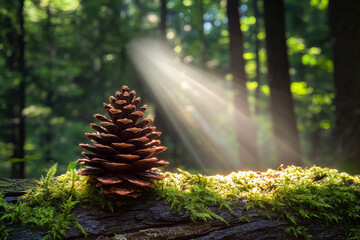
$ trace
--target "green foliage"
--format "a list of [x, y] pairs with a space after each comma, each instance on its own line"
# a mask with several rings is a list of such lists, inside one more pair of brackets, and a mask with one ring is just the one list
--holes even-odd
[[323, 221], [330, 225], [341, 221], [348, 225], [353, 226], [360, 223], [360, 178], [344, 173], [340, 173], [336, 170], [314, 166], [308, 169], [292, 166], [278, 171], [269, 169], [265, 172], [242, 171], [228, 175], [204, 176], [200, 174], [191, 174], [179, 169], [180, 173], [165, 173], [167, 177], [159, 183], [160, 187], [155, 192], [175, 209], [189, 213], [193, 221], [209, 219], [213, 217], [225, 221], [209, 209], [213, 206], [223, 206], [231, 210], [242, 198], [247, 203], [245, 209], [260, 208], [264, 209], [265, 213], [274, 211], [279, 213], [281, 218], [288, 219], [294, 226], [285, 230], [286, 232], [307, 237], [306, 228], [297, 225], [299, 219], [306, 221]]
[[[47, 230], [47, 234], [43, 239], [61, 239], [66, 235], [66, 230], [74, 226], [81, 230], [86, 237], [85, 229], [78, 223], [76, 216], [70, 212], [76, 204], [81, 203], [81, 207], [99, 207], [112, 209], [112, 205], [105, 197], [103, 193], [94, 186], [87, 183], [88, 177], [78, 175], [75, 168], [64, 174], [54, 178], [57, 169], [57, 165], [53, 165], [48, 172], [46, 176], [42, 176], [37, 186], [32, 189], [18, 201], [15, 205], [5, 202], [2, 198], [2, 193], [0, 200], [0, 226], [1, 238], [6, 238], [9, 232], [9, 226], [20, 225], [25, 225], [35, 229]], [[69, 168], [74, 167], [70, 164]]]
[[214, 206], [226, 207], [230, 210], [230, 205], [218, 194], [214, 192], [211, 183], [207, 177], [200, 174], [194, 175], [180, 169], [177, 169], [182, 173], [178, 174], [175, 174], [167, 172], [165, 175], [166, 177], [159, 189], [157, 191], [160, 197], [165, 199], [165, 202], [171, 204], [171, 207], [176, 209], [179, 211], [184, 210], [190, 214], [191, 221], [204, 220], [215, 218], [225, 222], [225, 220], [210, 210], [209, 207]]

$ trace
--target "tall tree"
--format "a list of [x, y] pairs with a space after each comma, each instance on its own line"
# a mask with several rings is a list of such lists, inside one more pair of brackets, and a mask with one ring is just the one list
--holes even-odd
[[240, 27], [239, 0], [227, 0], [227, 11], [229, 35], [230, 41], [229, 45], [230, 57], [230, 67], [233, 74], [233, 79], [235, 94], [234, 100], [236, 112], [235, 114], [236, 134], [238, 143], [239, 155], [241, 164], [246, 168], [256, 167], [258, 164], [258, 160], [256, 138], [257, 131], [254, 123], [252, 122], [247, 99], [248, 96], [246, 86], [247, 77], [245, 71], [245, 62], [243, 56], [244, 52], [243, 43], [243, 36]]
[[258, 38], [259, 28], [259, 23], [260, 21], [258, 7], [258, 0], [253, 0], [253, 6], [254, 16], [256, 20], [254, 27], [255, 54], [256, 72], [255, 81], [257, 82], [258, 86], [255, 90], [255, 101], [256, 99], [255, 107], [255, 114], [257, 114], [258, 115], [260, 111], [259, 109], [260, 93], [260, 63], [259, 56], [260, 42]]
[[335, 135], [338, 157], [349, 162], [360, 164], [360, 27], [360, 1], [347, 1], [329, 0], [329, 16], [331, 28], [332, 39], [335, 87], [336, 123]]
[[270, 90], [270, 108], [272, 115], [275, 142], [275, 146], [277, 154], [277, 159], [279, 164], [289, 164], [302, 165], [302, 159], [299, 141], [299, 137], [294, 110], [294, 105], [290, 89], [290, 84], [289, 65], [285, 35], [285, 29], [284, 6], [283, 0], [264, 0], [264, 13], [266, 37], [266, 44], [268, 64], [268, 78]]
[[[20, 80], [18, 92], [17, 96], [18, 98], [18, 116], [17, 137], [15, 143], [13, 156], [19, 160], [24, 159], [25, 155], [24, 147], [25, 141], [25, 117], [23, 113], [25, 106], [25, 80], [26, 76], [25, 63], [25, 44], [24, 37], [25, 33], [24, 26], [24, 0], [19, 0], [18, 5], [17, 11], [17, 15], [19, 30], [17, 41], [17, 70], [19, 74]], [[13, 163], [12, 168], [12, 178], [25, 178], [25, 161], [20, 161]]]
[[166, 41], [166, 29], [167, 13], [167, 0], [161, 0], [161, 8], [160, 19], [160, 23], [161, 39], [164, 41]]

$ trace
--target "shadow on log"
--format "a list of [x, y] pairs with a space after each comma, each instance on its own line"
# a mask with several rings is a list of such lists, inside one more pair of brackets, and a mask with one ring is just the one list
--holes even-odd
[[[293, 226], [290, 221], [282, 219], [278, 219], [279, 215], [276, 213], [264, 214], [264, 210], [258, 209], [252, 209], [246, 212], [243, 210], [246, 203], [240, 200], [237, 209], [231, 212], [225, 209], [219, 210], [215, 205], [212, 210], [226, 220], [229, 224], [216, 220], [205, 222], [192, 223], [188, 215], [183, 212], [177, 212], [168, 205], [155, 199], [151, 196], [143, 196], [138, 199], [130, 200], [124, 205], [117, 208], [114, 212], [106, 211], [99, 209], [85, 209], [78, 206], [73, 209], [73, 213], [78, 217], [80, 223], [85, 229], [88, 235], [87, 239], [110, 240], [141, 239], [139, 240], [158, 239], [197, 239], [201, 240], [214, 239], [237, 239], [241, 240], [272, 239], [303, 239], [302, 236], [295, 237], [286, 233], [285, 228]], [[298, 219], [298, 224], [307, 228], [310, 235], [312, 235], [311, 239], [323, 240], [324, 239], [334, 240], [339, 239], [346, 239], [346, 226], [340, 222], [335, 225], [328, 226], [323, 222], [308, 222]], [[24, 194], [29, 188], [35, 184], [35, 181], [30, 179], [24, 180], [0, 179], [0, 189], [4, 194], [4, 200], [12, 203], [16, 202], [18, 197]], [[25, 226], [15, 226], [11, 232], [8, 239], [17, 240], [23, 240], [40, 239], [46, 235], [46, 232], [37, 231], [30, 229]], [[85, 239], [81, 232], [74, 227], [66, 232], [66, 239]]]

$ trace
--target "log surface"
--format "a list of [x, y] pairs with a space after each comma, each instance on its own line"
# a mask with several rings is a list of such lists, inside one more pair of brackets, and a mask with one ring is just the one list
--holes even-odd
[[[246, 212], [242, 210], [246, 203], [240, 200], [237, 209], [231, 212], [225, 209], [220, 210], [215, 205], [212, 210], [229, 222], [228, 224], [217, 220], [210, 220], [206, 222], [193, 223], [185, 212], [178, 212], [172, 209], [169, 205], [157, 200], [151, 196], [145, 196], [127, 202], [127, 204], [117, 208], [114, 212], [107, 211], [100, 209], [85, 209], [78, 206], [74, 208], [73, 212], [78, 218], [80, 223], [85, 229], [88, 235], [87, 239], [108, 240], [131, 240], [174, 239], [178, 240], [183, 239], [211, 240], [226, 239], [250, 240], [275, 239], [304, 239], [301, 236], [297, 238], [293, 235], [287, 235], [285, 231], [286, 227], [292, 226], [292, 223], [285, 219], [278, 219], [279, 215], [276, 213], [270, 213], [268, 218], [264, 213], [264, 210], [258, 209], [252, 209]], [[346, 239], [346, 230], [345, 225], [340, 222], [334, 225], [328, 226], [323, 222], [308, 222], [298, 219], [298, 224], [304, 226], [308, 229], [308, 233], [312, 235], [311, 239], [320, 240], [329, 240]], [[4, 200], [11, 202], [16, 202], [17, 198], [26, 192], [25, 191], [34, 185], [35, 181], [30, 179], [22, 180], [0, 179], [1, 184], [0, 189], [4, 194]], [[23, 240], [40, 239], [46, 235], [46, 232], [32, 230], [23, 226], [15, 226], [10, 234], [8, 239], [15, 240]], [[86, 239], [77, 228], [67, 231], [67, 239]], [[242, 217], [246, 215], [246, 221]]]

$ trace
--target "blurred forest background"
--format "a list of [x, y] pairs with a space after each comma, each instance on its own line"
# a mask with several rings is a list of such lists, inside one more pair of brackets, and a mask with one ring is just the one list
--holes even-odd
[[[211, 173], [232, 170], [215, 168], [209, 165], [204, 170], [195, 164], [184, 143], [164, 116], [165, 109], [161, 109], [134, 67], [127, 48], [131, 40], [150, 37], [164, 41], [170, 46], [180, 61], [221, 77], [230, 95], [242, 102], [244, 110], [259, 126], [253, 137], [248, 139], [237, 138], [238, 144], [256, 141], [256, 148], [242, 166], [255, 169], [276, 168], [281, 164], [317, 165], [335, 167], [354, 173], [360, 172], [360, 1], [336, 0], [180, 0], [0, 0], [0, 177], [37, 177], [54, 162], [59, 163], [59, 168], [63, 173], [69, 163], [77, 160], [81, 151], [77, 143], [88, 142], [83, 132], [92, 132], [88, 124], [94, 121], [92, 114], [104, 112], [102, 104], [124, 84], [135, 90], [145, 104], [149, 104], [148, 114], [155, 118], [155, 125], [163, 131], [162, 139], [168, 150], [161, 156], [171, 162], [170, 169], [180, 167]], [[277, 138], [289, 143], [293, 151], [282, 149], [271, 137], [264, 135], [264, 131], [273, 132]], [[237, 93], [233, 83], [243, 86]]]

